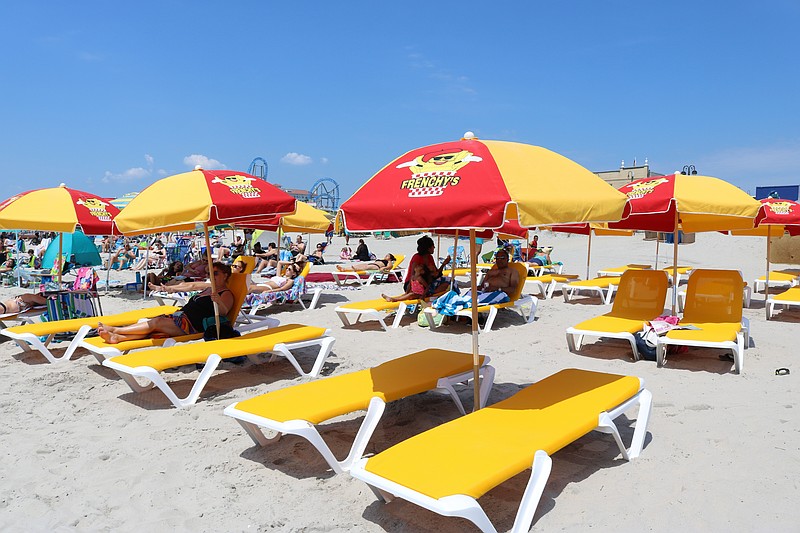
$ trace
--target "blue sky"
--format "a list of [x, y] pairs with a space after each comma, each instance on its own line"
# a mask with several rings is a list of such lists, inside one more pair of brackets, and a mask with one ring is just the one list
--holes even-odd
[[701, 173], [723, 178], [753, 193], [756, 185], [800, 184], [800, 71], [797, 67], [796, 27], [800, 21], [800, 1], [714, 2], [689, 1], [455, 2], [308, 1], [134, 1], [4, 2], [0, 10], [0, 157], [3, 167], [3, 199], [18, 191], [66, 184], [109, 197], [141, 189], [162, 176], [184, 171], [201, 162], [205, 167], [245, 170], [256, 156], [269, 161], [269, 180], [293, 188], [309, 188], [318, 178], [332, 178], [340, 184], [342, 200], [389, 161], [408, 150], [428, 144], [458, 139], [468, 129], [481, 138], [531, 143], [557, 151], [597, 172], [648, 159], [653, 171], [667, 173], [693, 163]]

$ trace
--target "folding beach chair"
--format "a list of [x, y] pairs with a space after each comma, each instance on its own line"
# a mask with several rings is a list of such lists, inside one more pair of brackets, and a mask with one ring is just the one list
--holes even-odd
[[800, 287], [792, 287], [783, 292], [769, 297], [766, 302], [767, 307], [769, 311], [769, 316], [772, 317], [775, 311], [776, 305], [780, 308], [800, 307]]
[[668, 286], [667, 276], [663, 271], [643, 270], [628, 270], [621, 277], [617, 294], [610, 312], [582, 322], [565, 330], [568, 347], [571, 352], [576, 352], [580, 349], [584, 337], [615, 338], [629, 341], [635, 361], [639, 359], [639, 353], [636, 344], [635, 333], [641, 331], [645, 322], [652, 320], [664, 313], [664, 307]]
[[[350, 475], [369, 484], [377, 497], [385, 501], [398, 497], [442, 515], [464, 517], [486, 533], [496, 531], [477, 500], [485, 493], [525, 470], [531, 469], [531, 475], [521, 500], [512, 531], [519, 533], [528, 531], [552, 467], [551, 455], [595, 429], [612, 435], [625, 461], [638, 457], [643, 448], [653, 397], [639, 378], [568, 368], [529, 386], [508, 399], [421, 433], [368, 458], [361, 459], [351, 466]], [[630, 448], [625, 447], [613, 420], [638, 405], [638, 414]], [[639, 484], [635, 484], [631, 491], [639, 490]], [[594, 505], [589, 494], [588, 505]]]
[[[224, 412], [238, 421], [257, 445], [265, 446], [285, 434], [292, 434], [307, 439], [321, 454], [336, 474], [348, 470], [354, 461], [360, 459], [383, 413], [387, 403], [427, 391], [436, 390], [448, 393], [463, 416], [464, 408], [453, 386], [459, 383], [467, 383], [474, 377], [472, 354], [436, 349], [427, 349], [383, 363], [373, 368], [299, 384], [274, 391], [231, 405]], [[364, 409], [368, 410], [346, 458], [339, 461], [317, 431], [316, 425], [336, 417]], [[490, 359], [482, 357], [480, 373], [481, 384], [480, 396], [483, 407], [493, 384], [494, 368], [488, 364]], [[264, 427], [280, 433], [270, 440], [260, 429]]]

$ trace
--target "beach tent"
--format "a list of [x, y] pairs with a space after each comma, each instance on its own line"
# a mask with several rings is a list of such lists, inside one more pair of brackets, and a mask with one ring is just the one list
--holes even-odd
[[[47, 248], [43, 257], [42, 264], [43, 268], [52, 268], [59, 253], [59, 246], [61, 246], [61, 252], [65, 259], [70, 260], [74, 256], [74, 261], [76, 265], [83, 266], [97, 266], [102, 264], [100, 256], [94, 242], [81, 231], [76, 231], [73, 233], [63, 233], [53, 240]], [[63, 243], [58, 243], [59, 239], [63, 239]]]

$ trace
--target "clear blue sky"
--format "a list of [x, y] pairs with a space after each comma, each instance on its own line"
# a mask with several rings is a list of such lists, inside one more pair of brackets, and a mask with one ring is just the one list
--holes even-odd
[[723, 178], [753, 193], [756, 185], [800, 184], [800, 70], [797, 65], [800, 1], [783, 0], [711, 2], [691, 1], [449, 2], [305, 1], [48, 1], [4, 2], [0, 10], [0, 156], [4, 199], [17, 191], [66, 184], [109, 197], [141, 189], [162, 176], [189, 170], [200, 161], [205, 167], [245, 170], [257, 155], [269, 161], [269, 180], [288, 187], [307, 188], [324, 176], [340, 183], [343, 200], [385, 164], [411, 148], [458, 138], [469, 129], [482, 138], [525, 142], [553, 149], [597, 172], [648, 159], [654, 171], [667, 173], [693, 163], [701, 173]]

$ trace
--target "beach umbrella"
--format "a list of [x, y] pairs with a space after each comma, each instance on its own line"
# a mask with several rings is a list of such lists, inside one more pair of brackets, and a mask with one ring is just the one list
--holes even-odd
[[[640, 179], [626, 184], [618, 189], [629, 198], [630, 213], [621, 221], [608, 224], [613, 229], [647, 230], [673, 233], [673, 280], [677, 280], [679, 231], [692, 232], [753, 229], [763, 216], [762, 204], [737, 187], [719, 178], [707, 176], [676, 174]], [[673, 285], [672, 311], [674, 315], [677, 299], [677, 287]]]
[[[192, 171], [171, 176], [158, 180], [139, 193], [115, 219], [116, 228], [124, 235], [150, 234], [165, 231], [188, 230], [203, 230], [205, 237], [209, 273], [213, 270], [208, 228], [226, 224], [243, 224], [249, 220], [257, 220], [280, 214], [294, 213], [296, 207], [294, 198], [285, 192], [259, 178], [240, 172], [225, 170], [207, 170], [197, 168]], [[215, 303], [216, 324], [219, 332], [218, 310]], [[216, 292], [213, 276], [211, 276], [212, 291]]]
[[[800, 203], [786, 199], [766, 198], [759, 201], [764, 207], [764, 217], [755, 229], [747, 230], [741, 230], [730, 232], [734, 235], [759, 236], [766, 237], [766, 262], [765, 285], [765, 302], [769, 297], [770, 258], [771, 238], [781, 236], [787, 232], [793, 236], [800, 235]], [[767, 320], [771, 319], [768, 307], [765, 306]]]
[[129, 204], [131, 200], [137, 196], [140, 192], [129, 192], [117, 198], [111, 199], [109, 202], [120, 210], [121, 210]]
[[[620, 220], [626, 207], [626, 197], [587, 169], [561, 155], [541, 147], [512, 142], [480, 140], [468, 131], [461, 140], [432, 145], [411, 150], [392, 161], [361, 186], [340, 208], [344, 229], [350, 232], [406, 230], [456, 229], [469, 231], [470, 240], [470, 257], [475, 257], [475, 230], [497, 229], [502, 227], [506, 220], [514, 220], [524, 228], [547, 224]], [[479, 374], [477, 298], [475, 262], [471, 261], [472, 297], [472, 350], [474, 361], [475, 406], [479, 405]]]
[[295, 213], [284, 215], [279, 215], [260, 220], [252, 221], [240, 224], [241, 227], [271, 231], [281, 230], [285, 233], [325, 233], [330, 228], [331, 224], [326, 212], [318, 209], [302, 201], [297, 201], [297, 208]]
[[[87, 235], [112, 235], [113, 219], [120, 211], [101, 197], [87, 192], [69, 188], [62, 184], [58, 187], [33, 190], [15, 195], [0, 203], [0, 229], [9, 229], [51, 231], [62, 233], [74, 233], [78, 227]], [[58, 283], [61, 284], [61, 274], [59, 270]], [[59, 256], [63, 252], [59, 249]]]

